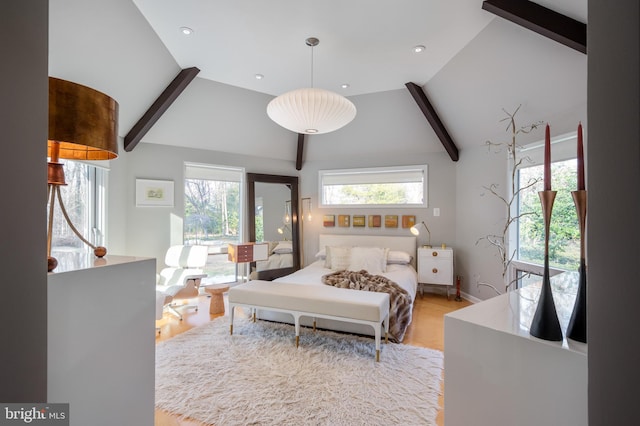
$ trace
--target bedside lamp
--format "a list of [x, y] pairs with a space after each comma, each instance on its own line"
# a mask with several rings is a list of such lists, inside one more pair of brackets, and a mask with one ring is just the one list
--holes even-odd
[[72, 223], [62, 201], [60, 186], [66, 185], [63, 164], [58, 161], [62, 158], [76, 160], [108, 160], [117, 158], [118, 103], [107, 95], [85, 86], [57, 78], [49, 77], [49, 107], [48, 146], [48, 195], [49, 209], [47, 241], [48, 271], [50, 272], [57, 267], [57, 259], [51, 256], [51, 248], [54, 208], [56, 197], [64, 217], [72, 231], [86, 244], [94, 250], [94, 254], [100, 258], [104, 257], [107, 251], [105, 247], [95, 246], [82, 236]]
[[410, 232], [417, 237], [420, 233], [418, 226], [423, 225], [426, 230], [428, 234], [428, 241], [426, 246], [424, 247], [431, 248], [430, 241], [430, 231], [425, 222], [423, 221], [419, 224], [415, 225], [410, 228]]

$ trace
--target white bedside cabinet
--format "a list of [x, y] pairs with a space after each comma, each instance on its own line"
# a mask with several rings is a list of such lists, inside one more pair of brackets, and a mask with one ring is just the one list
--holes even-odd
[[449, 290], [453, 287], [454, 281], [453, 276], [454, 264], [453, 249], [449, 248], [429, 248], [419, 247], [418, 252], [417, 266], [418, 268], [418, 280], [421, 296], [425, 285], [436, 285], [445, 286], [447, 293], [447, 298], [449, 298]]

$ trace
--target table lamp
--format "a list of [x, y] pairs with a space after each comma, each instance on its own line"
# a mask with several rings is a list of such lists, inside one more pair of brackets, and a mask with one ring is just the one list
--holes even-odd
[[54, 207], [56, 197], [64, 217], [73, 232], [86, 244], [92, 248], [97, 257], [104, 257], [107, 252], [105, 247], [95, 246], [82, 236], [72, 223], [65, 209], [60, 192], [60, 186], [66, 185], [63, 164], [59, 162], [60, 159], [83, 160], [109, 160], [117, 157], [118, 103], [107, 95], [85, 86], [57, 78], [49, 77], [48, 170], [48, 191], [49, 209], [47, 243], [48, 271], [53, 271], [58, 264], [57, 259], [51, 256], [51, 249]]
[[422, 222], [418, 224], [411, 227], [410, 231], [413, 235], [418, 236], [420, 233], [418, 226], [423, 225], [426, 230], [428, 234], [428, 240], [427, 245], [424, 246], [431, 249], [430, 238], [430, 231], [425, 222], [423, 220]]

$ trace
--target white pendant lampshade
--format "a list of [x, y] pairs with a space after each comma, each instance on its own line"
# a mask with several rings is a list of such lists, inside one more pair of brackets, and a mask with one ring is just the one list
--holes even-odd
[[353, 120], [356, 114], [356, 109], [354, 104], [344, 97], [333, 92], [313, 87], [313, 48], [319, 44], [319, 40], [313, 37], [305, 39], [306, 45], [311, 47], [311, 88], [298, 89], [288, 92], [273, 99], [267, 106], [267, 114], [275, 122], [281, 126], [296, 133], [307, 134], [319, 134], [331, 132], [341, 128]]
[[311, 134], [320, 134], [334, 131], [344, 126], [353, 120], [356, 114], [356, 109], [354, 104], [344, 97], [333, 92], [317, 88], [304, 88], [288, 92], [273, 99], [267, 106], [267, 114], [272, 120], [281, 126], [296, 133]]

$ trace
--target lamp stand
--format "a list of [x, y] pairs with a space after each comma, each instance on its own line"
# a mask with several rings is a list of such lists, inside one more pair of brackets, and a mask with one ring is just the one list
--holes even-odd
[[73, 224], [67, 212], [62, 199], [60, 191], [60, 186], [66, 185], [64, 173], [63, 164], [58, 162], [59, 157], [57, 143], [54, 143], [51, 155], [51, 160], [48, 164], [48, 187], [49, 213], [48, 223], [47, 242], [48, 272], [52, 272], [57, 267], [58, 263], [57, 259], [51, 256], [52, 234], [55, 200], [57, 199], [64, 217], [71, 229], [78, 237], [82, 241], [93, 249], [95, 256], [101, 258], [105, 256], [107, 252], [107, 248], [100, 246], [95, 246], [85, 239]]

